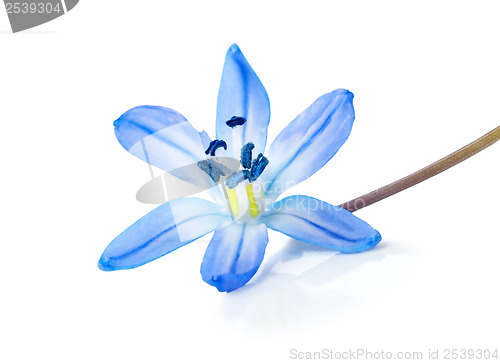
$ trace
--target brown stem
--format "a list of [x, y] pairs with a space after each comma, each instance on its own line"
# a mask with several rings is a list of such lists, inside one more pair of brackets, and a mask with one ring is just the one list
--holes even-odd
[[344, 203], [339, 206], [351, 212], [356, 211], [386, 198], [413, 186], [446, 170], [456, 165], [492, 145], [500, 139], [500, 126], [499, 126], [478, 139], [447, 156], [437, 161], [418, 171], [399, 180], [350, 201]]

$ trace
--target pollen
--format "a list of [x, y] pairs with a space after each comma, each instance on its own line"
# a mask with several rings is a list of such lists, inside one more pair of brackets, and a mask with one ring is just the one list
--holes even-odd
[[233, 116], [230, 120], [226, 121], [226, 125], [229, 127], [233, 128], [236, 126], [241, 126], [245, 124], [247, 120], [245, 119], [247, 118], [237, 116]]
[[213, 140], [209, 145], [207, 149], [206, 148], [205, 153], [207, 156], [210, 152], [210, 156], [215, 156], [215, 153], [218, 148], [223, 147], [225, 151], [226, 149], [227, 151], [227, 145], [225, 141], [223, 140]]
[[252, 158], [252, 150], [254, 149], [255, 145], [251, 142], [249, 142], [242, 147], [240, 160], [242, 167], [246, 169], [250, 169], [251, 168]]

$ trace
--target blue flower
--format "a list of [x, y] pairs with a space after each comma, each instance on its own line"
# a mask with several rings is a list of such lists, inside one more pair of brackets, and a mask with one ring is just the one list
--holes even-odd
[[[106, 271], [135, 268], [154, 260], [215, 230], [201, 264], [201, 274], [204, 281], [222, 291], [230, 292], [245, 285], [257, 271], [262, 262], [268, 241], [267, 228], [271, 228], [295, 239], [347, 253], [361, 252], [375, 246], [381, 239], [380, 233], [346, 210], [308, 196], [295, 195], [276, 201], [279, 195], [290, 187], [310, 177], [331, 159], [348, 138], [354, 121], [353, 94], [345, 89], [337, 89], [320, 97], [289, 124], [265, 151], [270, 112], [269, 100], [266, 90], [236, 44], [227, 51], [218, 97], [216, 121], [216, 140], [211, 140], [205, 132], [198, 132], [180, 113], [168, 108], [153, 106], [139, 106], [124, 113], [114, 124], [116, 136], [123, 147], [135, 156], [188, 182], [198, 183], [205, 178], [217, 202], [191, 197], [176, 199], [163, 204], [139, 220], [114, 239], [103, 252], [98, 264], [99, 268]], [[240, 160], [241, 166], [237, 172], [217, 161], [218, 156], [220, 162], [224, 157]], [[197, 165], [198, 173], [178, 173], [185, 165]]]

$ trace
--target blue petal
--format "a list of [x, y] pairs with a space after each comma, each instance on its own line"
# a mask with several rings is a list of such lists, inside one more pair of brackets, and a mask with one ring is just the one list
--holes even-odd
[[354, 118], [354, 111], [352, 102], [353, 94], [345, 89], [339, 89], [320, 97], [308, 108], [293, 120], [274, 140], [266, 154], [269, 160], [269, 164], [260, 178], [266, 187], [266, 197], [274, 201], [281, 192], [306, 179], [317, 171], [328, 161], [332, 158], [347, 139], [351, 131]]
[[220, 291], [230, 292], [239, 288], [247, 283], [257, 271], [263, 259], [266, 247], [268, 242], [267, 229], [264, 224], [238, 224], [234, 223], [216, 231], [205, 253], [201, 267], [202, 280], [215, 287]]
[[199, 133], [202, 145], [203, 150], [206, 150], [212, 140], [209, 136], [205, 130], [204, 130]]
[[[256, 155], [264, 152], [267, 136], [267, 132], [270, 116], [270, 108], [268, 95], [264, 87], [236, 44], [233, 44], [227, 52], [218, 95], [216, 123], [216, 138], [225, 140], [229, 147], [225, 155], [239, 158], [240, 147], [249, 142], [253, 142], [256, 146], [255, 151]], [[225, 123], [234, 116], [240, 116], [246, 118], [246, 124], [229, 128]]]
[[262, 217], [261, 222], [265, 223], [269, 228], [283, 233], [295, 239], [347, 253], [360, 252], [371, 248], [381, 241], [381, 234], [365, 222], [344, 209], [313, 198], [301, 195], [295, 195], [283, 199], [273, 204], [268, 212]]
[[204, 132], [199, 133], [182, 115], [173, 109], [157, 106], [138, 106], [126, 112], [118, 119], [114, 123], [116, 137], [122, 146], [135, 156], [168, 172], [196, 162], [205, 158], [204, 147], [208, 137]]
[[214, 230], [223, 222], [229, 218], [224, 208], [204, 200], [195, 198], [183, 198], [166, 203], [155, 209], [136, 222], [123, 232], [110, 243], [104, 251], [98, 263], [99, 268], [106, 271], [135, 268], [160, 257]]

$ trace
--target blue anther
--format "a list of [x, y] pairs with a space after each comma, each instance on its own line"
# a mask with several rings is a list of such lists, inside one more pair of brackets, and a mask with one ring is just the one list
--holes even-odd
[[228, 188], [233, 189], [240, 183], [245, 180], [245, 179], [250, 180], [251, 174], [250, 176], [250, 171], [246, 170], [239, 170], [228, 178], [226, 181], [226, 184]]
[[205, 151], [205, 154], [208, 155], [215, 144], [218, 140], [215, 140], [211, 141], [208, 147]]
[[213, 140], [209, 145], [207, 149], [206, 151], [205, 149], [205, 154], [207, 154], [208, 156], [209, 152], [211, 156], [215, 156], [215, 152], [218, 148], [223, 147], [226, 151], [227, 149], [227, 145], [225, 141], [221, 140]]
[[213, 169], [217, 169], [221, 175], [225, 176], [234, 172], [235, 171], [227, 167], [223, 164], [215, 161], [214, 160], [210, 160], [210, 164]]
[[226, 125], [232, 128], [236, 127], [234, 126], [239, 126], [243, 125], [247, 121], [246, 118], [243, 117], [233, 116], [230, 120], [226, 121]]
[[227, 175], [227, 171], [230, 170], [224, 166], [223, 165], [212, 160], [202, 160], [197, 163], [198, 167], [211, 177], [212, 180], [217, 184], [220, 180], [221, 176], [223, 176]]
[[252, 161], [251, 170], [251, 176], [250, 181], [255, 181], [262, 173], [266, 167], [269, 163], [269, 160], [260, 153], [257, 158]]
[[242, 167], [246, 169], [250, 169], [251, 168], [252, 156], [252, 151], [255, 147], [253, 143], [249, 142], [242, 147], [240, 160]]

